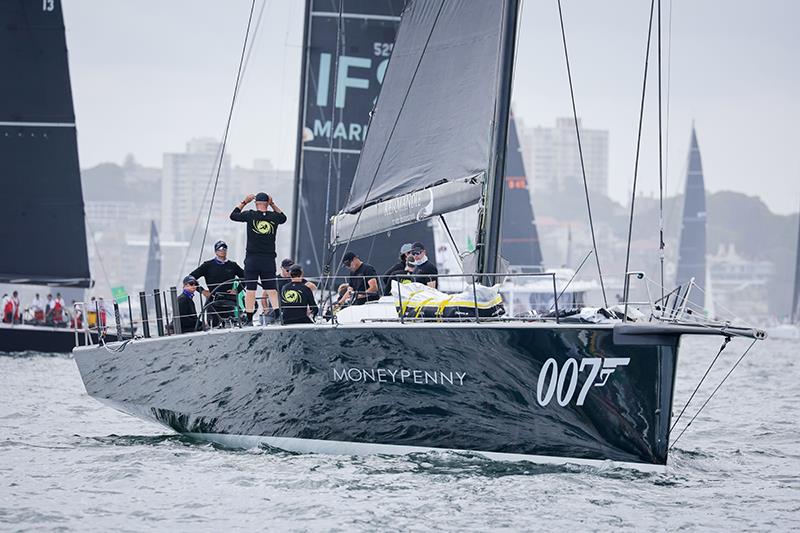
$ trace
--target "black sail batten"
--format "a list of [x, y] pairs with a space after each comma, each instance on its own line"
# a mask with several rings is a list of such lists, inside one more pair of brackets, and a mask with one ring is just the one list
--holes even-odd
[[[292, 249], [293, 258], [304, 266], [308, 275], [319, 275], [327, 262], [338, 265], [338, 257], [328, 257], [327, 250], [330, 232], [330, 217], [345, 206], [362, 148], [371, 110], [378, 95], [406, 0], [343, 0], [306, 0], [306, 10], [298, 124], [298, 140], [295, 179]], [[428, 245], [430, 257], [434, 260], [433, 231], [426, 221], [353, 242], [349, 248], [383, 272], [395, 262], [401, 244], [420, 240]], [[340, 76], [336, 72], [337, 58]], [[337, 55], [337, 36], [340, 47]]]
[[495, 118], [505, 14], [508, 2], [500, 0], [469, 2], [454, 0], [411, 2], [407, 6], [353, 183], [349, 202], [335, 218], [332, 243], [346, 242], [351, 236], [360, 237], [478, 203], [484, 192], [484, 184], [492, 155], [492, 130]]
[[0, 4], [0, 57], [3, 72], [0, 78], [0, 185], [3, 191], [5, 223], [0, 225], [0, 239], [8, 249], [25, 250], [24, 261], [6, 262], [0, 269], [0, 283], [85, 287], [91, 286], [73, 104], [71, 90], [61, 0], [43, 2], [3, 0]]
[[706, 203], [704, 181], [701, 157], [695, 130], [693, 126], [689, 155], [681, 233], [680, 237], [678, 265], [676, 280], [676, 284], [686, 284], [693, 278], [696, 285], [700, 287], [702, 291], [692, 291], [690, 298], [691, 302], [701, 308], [705, 308], [706, 272]]
[[162, 255], [160, 245], [160, 240], [155, 221], [151, 221], [150, 236], [148, 250], [148, 256], [144, 284], [144, 289], [147, 293], [151, 293], [155, 289], [159, 289], [161, 286], [160, 281], [161, 273]]
[[512, 114], [510, 118], [505, 167], [505, 185], [502, 218], [501, 241], [501, 255], [513, 269], [525, 272], [543, 271], [543, 259], [530, 196], [529, 183], [526, 175], [517, 128]]

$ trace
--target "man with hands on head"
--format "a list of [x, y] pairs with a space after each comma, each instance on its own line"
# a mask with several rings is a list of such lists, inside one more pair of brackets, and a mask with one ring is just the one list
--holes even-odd
[[[234, 208], [230, 216], [230, 220], [247, 223], [247, 235], [246, 254], [244, 264], [244, 272], [246, 292], [245, 299], [245, 310], [247, 314], [247, 323], [251, 323], [255, 308], [256, 290], [259, 278], [266, 293], [274, 313], [279, 307], [277, 288], [276, 254], [275, 243], [278, 226], [286, 222], [287, 217], [275, 203], [272, 197], [262, 191], [255, 195], [250, 194]], [[256, 209], [243, 211], [244, 207], [255, 199]], [[267, 309], [265, 300], [262, 308]]]

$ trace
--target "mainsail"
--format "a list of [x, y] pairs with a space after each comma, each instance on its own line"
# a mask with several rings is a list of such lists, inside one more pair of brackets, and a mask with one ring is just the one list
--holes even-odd
[[[329, 260], [336, 266], [339, 262], [324, 255], [329, 241], [330, 216], [340, 211], [346, 202], [366, 134], [370, 112], [379, 93], [406, 0], [307, 0], [301, 91], [296, 177], [295, 203], [292, 253], [294, 258], [303, 264], [308, 275], [318, 275]], [[433, 232], [427, 223], [421, 223], [353, 244], [349, 247], [382, 271], [397, 260], [397, 253], [402, 243], [420, 241], [427, 245], [432, 258], [434, 253]]]
[[479, 202], [483, 194], [495, 149], [493, 145], [498, 97], [504, 76], [502, 51], [506, 35], [504, 22], [510, 2], [501, 0], [467, 1], [451, 0], [411, 1], [406, 9], [354, 180], [349, 201], [334, 219], [330, 242], [339, 244], [459, 209]]
[[7, 283], [86, 287], [91, 285], [87, 248], [84, 212], [77, 147], [75, 121], [70, 84], [61, 0], [30, 1], [18, 0], [0, 0], [0, 152], [0, 186], [3, 192], [4, 221], [0, 226], [0, 241], [7, 250], [24, 250], [22, 261], [5, 261], [0, 268], [0, 282]]
[[543, 269], [543, 260], [531, 202], [528, 182], [526, 175], [517, 128], [512, 114], [510, 118], [505, 165], [505, 186], [502, 216], [501, 243], [501, 256], [514, 268], [524, 271], [539, 271]]
[[703, 290], [693, 291], [690, 296], [691, 302], [701, 308], [705, 307], [706, 269], [706, 202], [701, 157], [694, 127], [692, 127], [691, 142], [689, 154], [681, 234], [680, 239], [676, 284], [687, 284], [693, 277], [695, 283]]
[[148, 257], [144, 285], [144, 289], [147, 293], [151, 293], [155, 289], [160, 289], [160, 280], [162, 257], [158, 232], [154, 221], [151, 221], [150, 236], [148, 252]]

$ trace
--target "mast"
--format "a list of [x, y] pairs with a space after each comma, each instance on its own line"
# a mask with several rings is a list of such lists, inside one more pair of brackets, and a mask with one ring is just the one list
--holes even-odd
[[[504, 174], [505, 168], [505, 155], [508, 133], [511, 90], [519, 6], [518, 0], [510, 0], [504, 4], [505, 13], [503, 19], [500, 72], [495, 111], [493, 137], [490, 149], [488, 171], [482, 209], [482, 213], [478, 236], [478, 264], [480, 273], [497, 273], [500, 257], [500, 233], [501, 229], [503, 194], [505, 186]], [[493, 283], [493, 279], [486, 282]]]
[[298, 258], [298, 253], [301, 209], [300, 205], [301, 193], [300, 183], [303, 172], [303, 137], [305, 120], [307, 88], [306, 82], [307, 78], [309, 41], [309, 32], [312, 9], [312, 0], [305, 0], [305, 14], [303, 34], [303, 43], [298, 106], [298, 135], [296, 148], [295, 175], [293, 190], [293, 211], [290, 251], [292, 258]]

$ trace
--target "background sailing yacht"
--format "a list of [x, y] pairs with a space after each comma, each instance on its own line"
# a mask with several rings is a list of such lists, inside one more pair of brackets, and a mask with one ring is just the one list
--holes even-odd
[[[87, 249], [84, 209], [77, 149], [76, 128], [68, 64], [61, 2], [2, 1], [0, 5], [0, 148], [0, 186], [3, 192], [3, 220], [0, 224], [0, 241], [10, 254], [0, 267], [0, 284], [40, 286], [40, 294], [62, 292], [66, 305], [65, 312], [72, 312], [71, 301], [84, 299], [85, 289], [92, 286]], [[43, 352], [69, 352], [75, 345], [75, 334], [71, 330], [40, 325], [0, 325], [0, 352], [33, 350]]]

